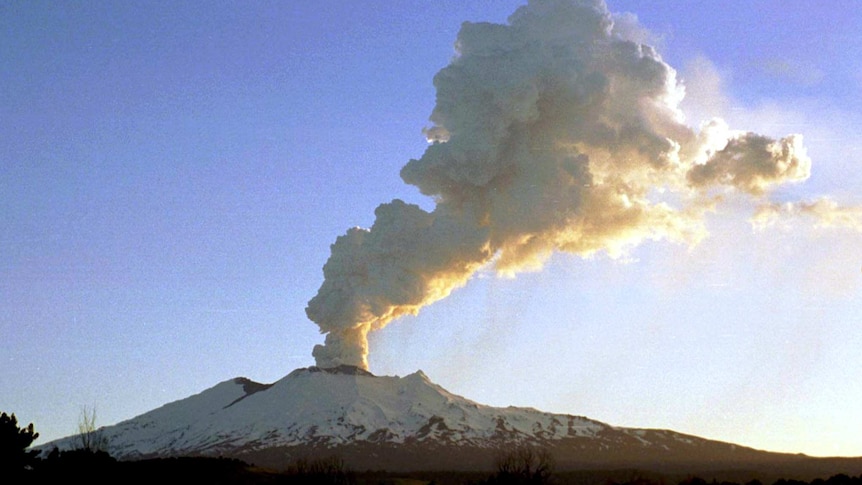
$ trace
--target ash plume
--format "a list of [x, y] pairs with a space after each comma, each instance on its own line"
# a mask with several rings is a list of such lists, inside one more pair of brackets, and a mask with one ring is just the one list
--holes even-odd
[[652, 47], [632, 40], [636, 28], [615, 29], [613, 18], [601, 0], [535, 0], [513, 13], [506, 24], [464, 23], [457, 38], [455, 59], [435, 76], [436, 104], [425, 132], [430, 144], [420, 159], [410, 160], [401, 171], [403, 180], [437, 202], [431, 213], [399, 199], [379, 206], [371, 229], [354, 228], [336, 239], [324, 268], [324, 282], [305, 310], [327, 338], [312, 351], [319, 368], [346, 364], [367, 368], [367, 334], [406, 314], [413, 314], [465, 284], [479, 268], [489, 267], [505, 275], [538, 268], [556, 250], [587, 256], [602, 251], [615, 258], [645, 240], [663, 240], [692, 245], [706, 236], [704, 213], [713, 210], [722, 193], [735, 192], [761, 201], [774, 187], [808, 178], [811, 164], [799, 134], [777, 140], [754, 133], [731, 130], [722, 120], [712, 119], [696, 130], [688, 126], [679, 105], [685, 93], [673, 70]]

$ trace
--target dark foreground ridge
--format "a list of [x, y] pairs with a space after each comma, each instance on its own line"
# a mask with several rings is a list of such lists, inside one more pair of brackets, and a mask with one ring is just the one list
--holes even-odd
[[48, 458], [38, 460], [27, 470], [6, 470], [0, 477], [0, 483], [55, 484], [83, 481], [89, 485], [125, 483], [157, 483], [164, 485], [195, 483], [209, 483], [227, 485], [327, 484], [338, 485], [390, 485], [403, 484], [424, 485], [433, 483], [445, 485], [653, 485], [862, 485], [862, 475], [840, 473], [806, 478], [776, 470], [772, 472], [739, 472], [705, 471], [695, 474], [688, 473], [664, 474], [635, 469], [559, 471], [549, 462], [545, 468], [521, 465], [507, 467], [501, 464], [494, 470], [483, 472], [433, 471], [406, 472], [362, 471], [350, 468], [336, 455], [308, 460], [297, 460], [284, 470], [275, 470], [258, 467], [237, 459], [206, 457], [182, 457], [119, 461], [102, 452], [76, 450], [52, 453]]

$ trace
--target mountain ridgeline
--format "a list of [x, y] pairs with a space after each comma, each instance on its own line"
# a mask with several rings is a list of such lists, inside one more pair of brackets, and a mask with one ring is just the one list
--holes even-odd
[[[862, 459], [816, 459], [800, 455], [772, 453], [664, 430], [616, 427], [580, 416], [548, 413], [530, 408], [486, 406], [446, 391], [420, 371], [403, 377], [377, 376], [357, 367], [341, 366], [327, 369], [313, 367], [298, 369], [273, 384], [260, 384], [244, 378], [230, 379], [202, 392], [100, 430], [111, 455], [121, 460], [184, 456], [231, 457], [264, 466], [282, 469], [299, 459], [338, 455], [352, 469], [401, 471], [422, 470], [491, 470], [496, 456], [508, 449], [526, 446], [543, 448], [552, 454], [558, 470], [635, 468], [660, 471], [735, 470], [766, 469], [810, 472], [799, 476], [822, 476], [837, 472], [862, 474]], [[41, 446], [42, 450], [74, 448], [77, 440], [73, 435]]]

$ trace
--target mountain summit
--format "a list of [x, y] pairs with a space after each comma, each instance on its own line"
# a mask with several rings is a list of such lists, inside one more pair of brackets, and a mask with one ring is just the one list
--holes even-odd
[[[547, 413], [529, 408], [485, 406], [444, 390], [420, 371], [406, 376], [376, 376], [358, 367], [342, 366], [331, 368], [299, 368], [273, 384], [261, 384], [242, 377], [228, 380], [191, 397], [176, 401], [131, 419], [100, 429], [111, 454], [120, 459], [190, 455], [229, 456], [266, 466], [283, 467], [300, 457], [338, 454], [355, 469], [415, 470], [419, 469], [482, 470], [493, 466], [493, 457], [502, 450], [521, 445], [545, 447], [554, 454], [559, 467], [611, 467], [657, 465], [668, 466], [698, 464], [713, 466], [741, 465], [771, 460], [790, 460], [794, 458], [667, 431], [615, 427], [580, 416]], [[42, 445], [42, 449], [75, 447], [75, 436]]]

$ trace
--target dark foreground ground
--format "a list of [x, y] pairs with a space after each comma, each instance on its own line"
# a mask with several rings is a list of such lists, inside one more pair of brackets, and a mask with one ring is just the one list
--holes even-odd
[[862, 472], [841, 469], [842, 464], [856, 461], [836, 461], [834, 472], [813, 478], [800, 470], [763, 469], [759, 470], [702, 470], [661, 472], [638, 469], [555, 471], [553, 466], [525, 471], [515, 468], [508, 471], [478, 472], [457, 471], [405, 472], [356, 471], [346, 468], [341, 460], [335, 457], [294, 463], [288, 470], [278, 471], [256, 467], [235, 459], [190, 457], [128, 461], [117, 461], [106, 454], [80, 453], [69, 453], [49, 459], [40, 460], [30, 469], [17, 476], [0, 477], [1, 484], [84, 483], [88, 485], [150, 483], [160, 485], [187, 483], [235, 485], [254, 484], [408, 485], [448, 484], [499, 485], [513, 484], [556, 485], [862, 485]]

